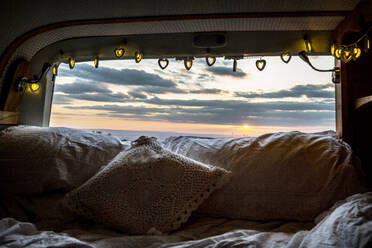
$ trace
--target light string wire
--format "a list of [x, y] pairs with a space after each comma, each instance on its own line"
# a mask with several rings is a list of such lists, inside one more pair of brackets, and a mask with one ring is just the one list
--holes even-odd
[[345, 45], [347, 44], [341, 44], [335, 43], [335, 45], [340, 46], [346, 47], [350, 47], [354, 46], [360, 42], [365, 38], [368, 37], [368, 33], [372, 30], [372, 26], [370, 27], [369, 27], [367, 31], [356, 41], [352, 43]]

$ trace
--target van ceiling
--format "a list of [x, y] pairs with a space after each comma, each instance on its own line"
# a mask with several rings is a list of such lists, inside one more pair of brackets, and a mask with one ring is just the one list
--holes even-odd
[[197, 0], [129, 0], [123, 1], [119, 0], [111, 1], [92, 0], [86, 1], [74, 1], [70, 0], [58, 1], [45, 1], [47, 0], [26, 1], [2, 0], [0, 3], [0, 41], [0, 49], [1, 53], [14, 39], [31, 30], [50, 24], [69, 21], [84, 20], [109, 19], [114, 18], [139, 17], [179, 15], [202, 14], [233, 13], [263, 13], [280, 12], [347, 11], [351, 11], [359, 1], [355, 0], [276, 0], [251, 0], [247, 1]]
[[1, 53], [16, 38], [29, 31], [49, 24], [69, 21], [107, 19], [115, 18], [138, 17], [179, 15], [204, 14], [231, 13], [269, 13], [282, 12], [343, 11], [351, 11], [359, 1], [357, 0], [300, 0], [254, 0], [244, 1], [188, 0], [151, 0], [102, 1], [98, 0], [80, 1], [45, 1], [41, 0], [27, 1], [1, 0], [0, 5], [0, 38], [0, 49]]

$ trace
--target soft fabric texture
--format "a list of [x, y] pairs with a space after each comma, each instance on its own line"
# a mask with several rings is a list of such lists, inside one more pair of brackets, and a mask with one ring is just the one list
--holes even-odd
[[229, 173], [223, 169], [203, 164], [173, 153], [163, 149], [155, 138], [148, 138], [142, 137], [132, 143], [132, 147], [118, 155], [105, 168], [83, 185], [67, 195], [64, 202], [67, 207], [77, 213], [101, 223], [120, 229], [126, 233], [137, 234], [157, 234], [170, 232], [180, 227], [181, 223], [186, 222], [192, 211], [196, 209], [209, 195], [212, 191], [223, 184], [228, 178]]
[[59, 248], [94, 248], [94, 246], [90, 245], [75, 238], [69, 236], [65, 234], [60, 234], [49, 231], [39, 231], [34, 225], [30, 223], [20, 222], [14, 219], [10, 218], [7, 218], [0, 220], [0, 246], [3, 247], [22, 248], [26, 247], [31, 248]]
[[60, 192], [56, 193], [48, 193], [37, 196], [28, 196], [12, 195], [2, 196], [0, 199], [0, 218], [11, 217], [20, 221], [31, 222], [41, 229], [44, 230], [60, 231], [69, 226], [73, 227], [77, 219], [77, 216], [64, 208], [60, 201], [65, 197], [65, 193]]
[[313, 223], [275, 221], [263, 222], [243, 220], [234, 220], [202, 217], [190, 219], [183, 228], [169, 235], [154, 235], [130, 236], [110, 230], [101, 228], [67, 229], [62, 234], [37, 230], [33, 224], [21, 222], [7, 218], [0, 220], [0, 246], [7, 246], [17, 248], [25, 247], [25, 243], [30, 247], [80, 247], [113, 248], [123, 247], [140, 248], [170, 247], [185, 248], [257, 247], [267, 247], [308, 248], [371, 247], [372, 241], [372, 193], [354, 195], [340, 202], [319, 217], [315, 228]]
[[[302, 248], [313, 247], [372, 247], [372, 192], [368, 192], [363, 194], [356, 194], [351, 196], [344, 200], [337, 202], [334, 206], [317, 217], [318, 224], [309, 232], [306, 235], [298, 247]], [[297, 244], [293, 244], [294, 248]]]
[[365, 191], [363, 185], [363, 176], [356, 159], [355, 159], [349, 146], [335, 137], [321, 134], [307, 134], [299, 132], [290, 132], [288, 133], [279, 133], [267, 134], [254, 138], [240, 138], [236, 139], [222, 138], [215, 139], [191, 137], [170, 137], [164, 143], [164, 147], [178, 153], [199, 161], [224, 168], [232, 172], [231, 182], [220, 189], [215, 191], [205, 203], [201, 205], [197, 212], [206, 215], [231, 218], [259, 220], [286, 219], [291, 219], [303, 221], [315, 219], [316, 215], [330, 207], [335, 202], [352, 194]]
[[118, 138], [107, 135], [97, 134], [92, 132], [75, 129], [51, 127], [17, 126], [10, 127], [0, 132], [0, 194], [13, 194], [34, 195], [57, 190], [64, 191], [68, 191], [82, 184], [96, 173], [99, 169], [110, 161], [121, 151], [126, 147]]

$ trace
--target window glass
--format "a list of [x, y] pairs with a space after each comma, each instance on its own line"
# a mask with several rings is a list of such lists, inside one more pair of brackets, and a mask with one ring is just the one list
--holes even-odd
[[[119, 132], [111, 131], [124, 137], [135, 137], [142, 135], [168, 136], [173, 135], [226, 136], [230, 137], [257, 136], [264, 133], [282, 131], [292, 131], [315, 132], [335, 129], [335, 105], [334, 86], [331, 81], [331, 73], [317, 72], [313, 70], [295, 55], [288, 64], [283, 63], [279, 57], [263, 57], [267, 64], [261, 72], [256, 67], [256, 60], [261, 58], [247, 58], [237, 61], [237, 72], [232, 72], [233, 62], [219, 57], [213, 66], [209, 67], [204, 59], [199, 58], [194, 60], [191, 70], [185, 70], [184, 62], [170, 59], [168, 67], [162, 70], [155, 59], [143, 60], [139, 63], [129, 60], [100, 61], [97, 70], [92, 62], [77, 63], [74, 69], [70, 70], [68, 64], [61, 64], [58, 69], [52, 108], [51, 126], [61, 126], [90, 129], [123, 130]], [[323, 69], [334, 68], [334, 59], [330, 56], [311, 56], [311, 60], [314, 65]]]

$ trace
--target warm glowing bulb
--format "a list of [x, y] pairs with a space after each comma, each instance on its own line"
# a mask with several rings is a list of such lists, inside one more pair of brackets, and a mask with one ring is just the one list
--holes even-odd
[[336, 48], [334, 54], [337, 59], [340, 59], [341, 58], [342, 50], [341, 48]]
[[75, 59], [71, 57], [69, 60], [69, 65], [70, 69], [73, 69], [75, 65]]
[[123, 56], [125, 52], [123, 48], [118, 48], [114, 50], [114, 53], [117, 58], [119, 58]]
[[357, 47], [354, 47], [352, 51], [352, 56], [354, 60], [358, 59], [360, 57], [361, 53], [361, 49]]
[[216, 61], [216, 58], [214, 57], [207, 57], [206, 60], [206, 64], [207, 62], [208, 66], [212, 66]]
[[331, 55], [335, 55], [335, 46], [336, 45], [332, 44], [331, 49]]
[[56, 65], [54, 67], [53, 65], [52, 72], [54, 76], [57, 75], [58, 71], [58, 69]]
[[190, 70], [193, 64], [193, 63], [192, 59], [185, 59], [184, 62], [185, 68], [188, 70]]
[[291, 54], [288, 52], [283, 52], [281, 55], [281, 60], [285, 63], [289, 63], [289, 62], [291, 59]]
[[368, 36], [366, 36], [364, 40], [364, 51], [367, 52], [369, 51], [370, 47], [370, 39], [369, 41]]
[[138, 63], [142, 60], [143, 54], [141, 52], [137, 51], [135, 53], [135, 62]]
[[39, 83], [34, 83], [30, 84], [31, 93], [32, 91], [34, 93], [39, 91], [40, 87]]
[[352, 58], [352, 52], [346, 49], [345, 48], [342, 52], [342, 56], [341, 57], [342, 61], [346, 63], [350, 61]]
[[312, 45], [309, 39], [305, 36], [304, 38], [305, 44], [306, 49], [308, 53], [311, 53], [312, 51]]
[[244, 129], [248, 129], [250, 127], [248, 125], [244, 125], [243, 127]]
[[256, 66], [259, 71], [261, 71], [265, 68], [266, 64], [266, 61], [262, 59], [256, 61]]
[[161, 58], [163, 59], [159, 59], [158, 62], [159, 67], [163, 70], [168, 66], [169, 62], [169, 60], [165, 58]]
[[94, 67], [97, 68], [99, 67], [99, 59], [97, 56], [94, 60]]

